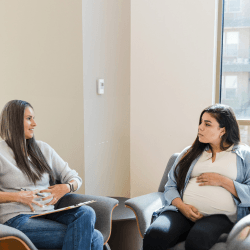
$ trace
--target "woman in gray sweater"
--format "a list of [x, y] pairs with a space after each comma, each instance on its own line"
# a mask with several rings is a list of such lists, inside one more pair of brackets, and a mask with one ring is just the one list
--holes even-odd
[[[70, 169], [67, 163], [47, 144], [43, 142], [34, 140], [34, 129], [37, 125], [34, 119], [34, 111], [32, 106], [27, 102], [20, 100], [12, 100], [5, 105], [0, 116], [0, 136], [4, 139], [0, 143], [0, 223], [13, 227], [18, 229], [27, 235], [37, 248], [43, 249], [50, 248], [69, 250], [99, 250], [103, 249], [103, 238], [101, 233], [93, 228], [96, 219], [94, 210], [90, 207], [84, 206], [61, 212], [45, 215], [35, 218], [30, 218], [32, 215], [54, 210], [54, 204], [63, 196], [80, 188], [82, 181], [75, 170]], [[55, 184], [57, 179], [63, 184]]]

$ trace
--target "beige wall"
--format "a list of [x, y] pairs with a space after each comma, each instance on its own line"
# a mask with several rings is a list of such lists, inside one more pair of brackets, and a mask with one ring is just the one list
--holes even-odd
[[[48, 142], [86, 180], [80, 192], [89, 194], [132, 197], [157, 190], [166, 163], [172, 153], [179, 152], [186, 146], [192, 143], [197, 133], [198, 117], [202, 109], [212, 103], [213, 80], [214, 76], [213, 66], [216, 1], [190, 1], [150, 0], [123, 1], [111, 0], [107, 1], [51, 0], [36, 1], [32, 0], [1, 0], [0, 5], [0, 108], [10, 99], [23, 99], [31, 102], [35, 108], [37, 121], [36, 138]], [[105, 79], [105, 94], [101, 96], [96, 94], [96, 81], [99, 77]]]
[[193, 143], [197, 133], [198, 119], [201, 110], [212, 103], [212, 94], [214, 74], [214, 57], [214, 40], [216, 12], [216, 1], [206, 1], [194, 0], [190, 1], [150, 0], [131, 0], [131, 117], [130, 130], [131, 142], [131, 197], [157, 191], [164, 170], [169, 157], [174, 153]]
[[[71, 167], [77, 170], [81, 177], [84, 179], [84, 149], [83, 145], [84, 141], [83, 126], [83, 102], [82, 35], [82, 19], [81, 0], [76, 0], [72, 1], [66, 0], [45, 0], [41, 1], [27, 0], [0, 0], [0, 84], [1, 88], [0, 95], [0, 108], [8, 101], [14, 99], [22, 99], [30, 102], [33, 106], [35, 110], [38, 125], [35, 131], [36, 138], [50, 144]], [[84, 184], [79, 192], [84, 193]]]
[[[86, 194], [129, 197], [130, 193], [130, 133], [129, 129], [130, 119], [129, 115], [130, 109], [130, 1], [114, 0], [104, 1], [100, 0], [82, 2], [83, 16], [83, 72], [84, 94], [84, 120], [85, 176], [85, 188]], [[97, 95], [96, 88], [96, 81], [100, 78], [105, 80], [105, 95]]]

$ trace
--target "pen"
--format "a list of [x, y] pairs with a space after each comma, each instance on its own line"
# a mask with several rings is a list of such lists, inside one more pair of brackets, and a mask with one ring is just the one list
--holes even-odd
[[[45, 197], [44, 194], [38, 193], [35, 194], [41, 197]], [[19, 189], [22, 191], [27, 191], [27, 189], [21, 188]]]

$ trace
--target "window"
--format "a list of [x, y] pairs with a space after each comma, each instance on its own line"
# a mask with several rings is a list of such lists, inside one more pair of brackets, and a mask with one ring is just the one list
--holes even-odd
[[239, 36], [239, 32], [235, 32], [229, 31], [228, 32], [224, 32], [223, 47], [223, 54], [226, 58], [226, 56], [233, 57], [237, 57], [238, 55], [238, 50]]
[[241, 10], [241, 0], [225, 0], [225, 7], [224, 5], [225, 13], [227, 13], [240, 12]]
[[219, 28], [219, 37], [222, 37], [220, 44], [218, 42], [218, 48], [219, 46], [217, 63], [220, 69], [216, 71], [220, 73], [220, 77], [217, 78], [217, 85], [218, 83], [216, 101], [231, 106], [235, 113], [240, 126], [242, 142], [246, 143], [250, 146], [250, 10], [250, 0], [220, 0], [221, 7], [221, 24]]
[[232, 99], [232, 100], [236, 98], [237, 88], [237, 76], [233, 75], [226, 75], [228, 76], [223, 76], [222, 81], [222, 88], [224, 91], [224, 93], [222, 93], [222, 100], [228, 99]]

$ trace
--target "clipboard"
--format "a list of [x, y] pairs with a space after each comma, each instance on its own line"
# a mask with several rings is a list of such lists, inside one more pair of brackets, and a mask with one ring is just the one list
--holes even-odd
[[87, 205], [91, 203], [97, 202], [94, 200], [89, 201], [85, 202], [70, 206], [58, 209], [48, 212], [46, 212], [39, 214], [31, 216], [30, 218], [33, 218], [49, 214], [54, 213], [55, 213], [63, 211], [68, 210], [82, 206]]

